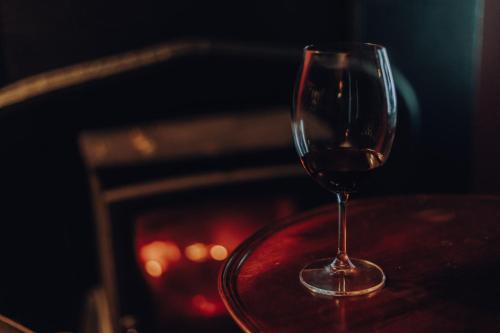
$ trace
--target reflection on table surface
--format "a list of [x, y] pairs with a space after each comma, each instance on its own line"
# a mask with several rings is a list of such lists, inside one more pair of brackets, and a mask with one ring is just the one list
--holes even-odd
[[239, 247], [230, 258], [222, 275], [221, 292], [233, 317], [245, 330], [272, 332], [378, 332], [460, 332], [467, 331], [496, 332], [500, 326], [498, 299], [500, 295], [500, 223], [500, 197], [462, 196], [412, 196], [353, 201], [349, 209], [349, 238], [351, 256], [376, 261], [387, 274], [386, 287], [379, 292], [365, 296], [342, 298], [323, 298], [311, 295], [299, 282], [298, 271], [312, 259], [333, 256], [336, 244], [336, 207], [330, 206], [302, 215], [279, 226], [262, 231]]

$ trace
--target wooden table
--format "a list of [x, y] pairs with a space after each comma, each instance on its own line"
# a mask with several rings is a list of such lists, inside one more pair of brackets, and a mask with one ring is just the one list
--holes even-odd
[[323, 298], [311, 295], [299, 282], [298, 272], [307, 263], [314, 259], [333, 256], [336, 249], [336, 206], [329, 206], [272, 226], [258, 233], [239, 247], [225, 264], [220, 281], [220, 291], [228, 310], [243, 330], [250, 332], [386, 332], [500, 332], [500, 197], [472, 196], [411, 196], [352, 201], [348, 209], [349, 252], [352, 257], [368, 259], [380, 265], [385, 271], [387, 278], [386, 286], [381, 291], [364, 296], [341, 298]]

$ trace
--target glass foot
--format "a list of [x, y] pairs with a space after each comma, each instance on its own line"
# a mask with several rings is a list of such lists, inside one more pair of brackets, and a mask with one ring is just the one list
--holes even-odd
[[329, 296], [353, 296], [366, 294], [377, 290], [383, 287], [385, 282], [385, 276], [381, 268], [375, 264], [365, 260], [351, 258], [351, 262], [354, 264], [355, 268], [346, 270], [334, 270], [331, 264], [335, 258], [323, 259], [313, 262], [305, 266], [300, 273], [300, 280], [302, 284], [314, 293]]

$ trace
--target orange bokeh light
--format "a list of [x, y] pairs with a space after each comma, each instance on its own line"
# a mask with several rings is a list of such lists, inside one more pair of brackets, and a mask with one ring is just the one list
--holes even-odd
[[210, 248], [210, 255], [213, 259], [218, 261], [222, 261], [226, 259], [228, 255], [228, 251], [227, 250], [224, 246], [220, 245], [215, 245]]
[[141, 248], [141, 259], [145, 262], [149, 260], [156, 260], [161, 262], [166, 261], [174, 262], [180, 260], [181, 256], [181, 252], [179, 248], [175, 243], [168, 241], [154, 241], [146, 245]]
[[145, 269], [148, 274], [153, 277], [159, 277], [166, 271], [167, 265], [166, 267], [166, 262], [162, 266], [162, 263], [156, 260], [148, 260], [145, 264]]
[[184, 253], [187, 258], [192, 261], [197, 262], [201, 262], [206, 260], [208, 256], [208, 250], [206, 245], [202, 243], [195, 243], [186, 247]]
[[208, 316], [214, 315], [215, 314], [217, 310], [217, 305], [212, 302], [208, 300], [205, 296], [198, 294], [192, 298], [192, 304], [195, 309], [202, 314]]
[[147, 274], [153, 277], [159, 277], [163, 275], [166, 271], [169, 265], [173, 262], [180, 260], [181, 254], [179, 247], [175, 243], [166, 241], [155, 241], [143, 246], [140, 251], [140, 256], [144, 264], [144, 268]]

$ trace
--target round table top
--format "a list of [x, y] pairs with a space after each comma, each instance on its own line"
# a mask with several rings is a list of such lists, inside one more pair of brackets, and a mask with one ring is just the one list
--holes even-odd
[[337, 209], [334, 205], [321, 208], [260, 231], [235, 250], [223, 268], [220, 281], [220, 291], [228, 310], [243, 330], [250, 332], [463, 332], [471, 331], [500, 332], [500, 197], [449, 195], [380, 198], [367, 200], [352, 201], [348, 208], [349, 256], [370, 260], [383, 268], [387, 277], [386, 286], [380, 291], [363, 296], [338, 298], [313, 296], [299, 281], [299, 271], [307, 263], [317, 258], [332, 257], [336, 250], [336, 231]]

